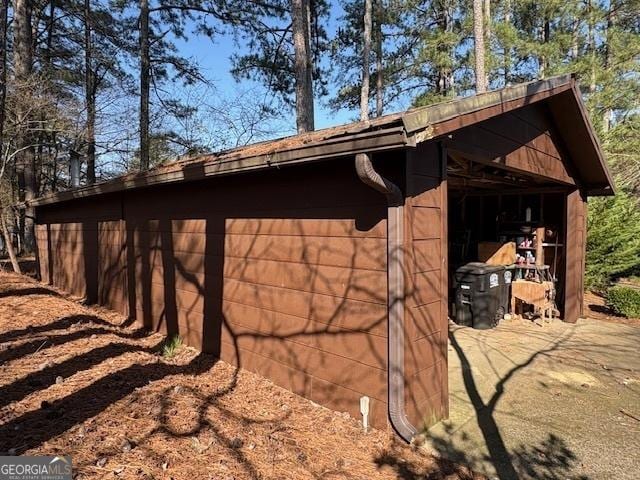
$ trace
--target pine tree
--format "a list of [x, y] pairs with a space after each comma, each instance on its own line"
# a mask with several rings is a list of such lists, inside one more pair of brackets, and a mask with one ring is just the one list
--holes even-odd
[[[363, 0], [347, 0], [341, 4], [345, 14], [339, 20], [341, 25], [330, 45], [330, 52], [333, 78], [337, 88], [337, 94], [329, 100], [329, 106], [336, 111], [342, 108], [352, 109], [361, 108], [362, 78], [364, 34]], [[399, 23], [398, 15], [400, 11], [395, 4], [383, 5], [382, 0], [372, 0], [371, 5], [372, 12], [371, 31], [371, 51], [369, 56], [370, 84], [368, 89], [369, 102], [374, 102], [376, 116], [382, 115], [386, 107], [402, 95], [399, 79], [404, 61], [396, 47], [388, 38], [397, 36]]]
[[240, 25], [238, 35], [245, 42], [248, 52], [232, 56], [233, 66], [232, 73], [237, 80], [252, 79], [263, 83], [268, 90], [274, 93], [296, 109], [296, 124], [299, 132], [313, 130], [313, 104], [315, 96], [322, 96], [326, 94], [326, 73], [321, 67], [320, 58], [327, 49], [327, 34], [323, 25], [324, 20], [328, 14], [328, 4], [323, 0], [295, 0], [290, 3], [284, 0], [274, 0], [263, 4], [258, 16], [247, 20]]
[[[33, 55], [32, 22], [31, 2], [27, 0], [14, 0], [13, 39], [13, 50], [14, 82], [17, 90], [22, 91], [27, 98], [25, 90], [29, 88], [32, 81]], [[18, 153], [15, 160], [19, 195], [19, 200], [23, 202], [29, 202], [37, 196], [34, 155], [34, 142], [30, 128], [30, 124], [33, 120], [30, 110], [21, 104], [21, 108], [18, 113], [19, 127], [16, 132]], [[29, 254], [35, 252], [34, 212], [33, 207], [27, 206], [22, 213], [20, 229], [24, 242], [24, 251]]]
[[592, 288], [600, 288], [609, 286], [617, 277], [640, 274], [640, 210], [637, 199], [624, 192], [620, 192], [614, 197], [596, 199], [589, 202], [586, 271], [586, 284]]
[[436, 0], [420, 3], [415, 10], [410, 11], [403, 29], [403, 34], [406, 38], [403, 50], [413, 54], [407, 63], [413, 67], [408, 70], [408, 79], [409, 91], [417, 92], [414, 101], [415, 105], [424, 105], [440, 101], [470, 91], [474, 85], [474, 79], [469, 77], [469, 50], [460, 47], [472, 33], [468, 3], [457, 0]]
[[487, 89], [487, 80], [485, 70], [485, 32], [484, 27], [485, 17], [483, 5], [483, 0], [473, 0], [473, 13], [474, 47], [475, 69], [474, 73], [475, 79], [475, 87], [476, 93], [484, 93]]

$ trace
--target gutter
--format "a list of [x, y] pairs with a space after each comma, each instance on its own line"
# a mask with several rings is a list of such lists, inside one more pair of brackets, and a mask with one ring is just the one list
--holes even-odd
[[399, 187], [389, 180], [380, 175], [374, 168], [367, 153], [356, 154], [355, 161], [356, 172], [361, 181], [386, 196], [387, 202], [387, 277], [388, 340], [387, 380], [388, 384], [388, 416], [393, 429], [405, 442], [410, 443], [417, 432], [416, 428], [412, 425], [407, 416], [404, 408], [405, 402], [404, 351], [405, 336], [404, 329], [404, 294], [405, 290], [403, 266], [404, 262], [403, 248], [404, 240], [404, 196]]
[[[409, 144], [404, 128], [395, 114], [388, 118], [380, 117], [387, 123], [377, 122], [374, 130], [370, 122], [362, 122], [351, 126], [350, 130], [333, 137], [321, 130], [308, 134], [317, 136], [302, 142], [299, 136], [278, 140], [270, 143], [284, 142], [283, 146], [267, 151], [269, 143], [252, 145], [218, 155], [207, 155], [180, 163], [170, 164], [166, 167], [141, 173], [127, 175], [101, 183], [47, 195], [30, 201], [29, 206], [39, 206], [105, 194], [169, 184], [200, 180], [216, 176], [271, 169], [283, 166], [330, 159], [347, 157], [364, 152], [373, 152], [402, 149]], [[262, 149], [257, 153], [256, 148], [262, 145]], [[358, 129], [363, 131], [350, 131]]]

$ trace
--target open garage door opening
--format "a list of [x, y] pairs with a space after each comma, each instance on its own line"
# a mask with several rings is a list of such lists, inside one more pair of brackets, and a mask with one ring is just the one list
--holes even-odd
[[516, 111], [499, 115], [479, 124], [456, 131], [445, 143], [448, 206], [449, 315], [457, 324], [484, 329], [493, 327], [503, 318], [522, 318], [543, 322], [556, 318], [574, 323], [582, 313], [582, 280], [584, 268], [586, 202], [580, 192], [570, 159], [548, 111], [540, 106], [532, 105]]
[[[449, 156], [448, 167], [450, 291], [450, 316], [460, 323], [472, 326], [474, 318], [479, 315], [484, 318], [476, 318], [476, 325], [486, 328], [506, 315], [524, 315], [527, 319], [545, 315], [564, 319], [566, 270], [566, 218], [567, 190], [557, 186], [543, 186], [528, 178], [500, 170], [493, 167], [474, 163], [456, 155]], [[485, 312], [473, 312], [472, 294], [461, 291], [461, 278], [492, 273], [498, 274], [499, 300]], [[534, 303], [529, 303], [522, 299], [510, 297], [512, 282], [525, 282], [531, 291], [537, 290], [544, 295]], [[543, 312], [543, 306], [554, 310]], [[483, 270], [479, 263], [483, 263], [488, 266]], [[466, 311], [460, 313], [460, 306]]]

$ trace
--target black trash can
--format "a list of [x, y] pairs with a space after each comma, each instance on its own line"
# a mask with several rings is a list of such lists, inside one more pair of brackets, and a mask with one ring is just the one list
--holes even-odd
[[501, 302], [502, 312], [498, 312], [503, 315], [510, 312], [511, 296], [511, 285], [515, 277], [515, 265], [508, 265], [510, 266], [505, 266], [501, 276], [501, 287], [502, 291], [501, 298]]
[[484, 263], [474, 262], [462, 266], [457, 269], [455, 274], [456, 288], [456, 323], [479, 329], [494, 328], [505, 313], [505, 280], [504, 276], [505, 266], [488, 265]]

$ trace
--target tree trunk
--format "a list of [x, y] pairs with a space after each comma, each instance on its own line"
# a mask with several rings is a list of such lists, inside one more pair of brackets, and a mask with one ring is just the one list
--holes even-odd
[[[447, 69], [447, 80], [446, 95], [450, 97], [455, 97], [456, 93], [455, 70], [453, 66], [452, 66]], [[449, 34], [453, 32], [454, 22], [453, 18], [454, 16], [454, 11], [455, 7], [449, 2], [445, 10], [445, 15], [446, 27], [445, 31]], [[455, 58], [456, 45], [450, 47], [450, 51], [448, 53], [451, 59]]]
[[6, 56], [8, 18], [9, 0], [1, 0], [0, 11], [0, 161], [4, 160], [3, 151], [4, 153], [4, 134], [6, 93], [7, 68], [7, 54]]
[[5, 247], [9, 256], [14, 272], [20, 274], [22, 273], [12, 241], [12, 238], [8, 230], [4, 214], [4, 210], [0, 205], [0, 226], [5, 244]]
[[[437, 91], [443, 96], [455, 96], [454, 88], [453, 69], [449, 66], [444, 66], [439, 69]], [[451, 6], [445, 2], [438, 24], [441, 31], [448, 35], [453, 31], [453, 24]], [[445, 44], [441, 47], [437, 47], [439, 51], [453, 59], [455, 55], [455, 47], [448, 48]]]
[[360, 120], [363, 121], [368, 120], [369, 116], [369, 94], [370, 72], [370, 57], [371, 41], [372, 19], [372, 0], [364, 0], [363, 34], [362, 63], [362, 79], [360, 105]]
[[[53, 42], [55, 26], [55, 12], [56, 4], [53, 0], [49, 4], [49, 8], [47, 32], [46, 43], [46, 48], [42, 54], [43, 60], [43, 70], [48, 76], [52, 75], [52, 54]], [[38, 33], [33, 32], [34, 37]], [[38, 22], [37, 18], [35, 24], [37, 25]]]
[[485, 42], [486, 48], [490, 50], [491, 46], [491, 37], [492, 33], [491, 24], [491, 5], [490, 0], [484, 0], [484, 6], [483, 4], [484, 12], [484, 26]]
[[483, 18], [484, 14], [483, 9], [483, 0], [473, 0], [474, 35], [475, 70], [476, 88], [476, 93], [484, 93], [487, 89], [487, 82], [485, 70], [485, 57], [484, 34]]
[[150, 64], [149, 41], [149, 7], [148, 0], [140, 0], [140, 30], [139, 37], [140, 59], [140, 116], [139, 120], [140, 138], [140, 171], [148, 170], [149, 166], [149, 102], [150, 80]]
[[379, 117], [383, 115], [384, 103], [383, 53], [382, 15], [381, 9], [382, 7], [380, 0], [377, 0], [375, 6], [375, 36], [374, 34], [375, 42], [376, 72], [376, 116]]
[[[538, 78], [543, 79], [547, 76], [549, 65], [549, 58], [544, 54], [539, 57], [539, 69]], [[550, 22], [547, 17], [543, 21], [541, 40], [542, 44], [547, 44], [550, 40]]]
[[579, 53], [579, 48], [581, 28], [581, 22], [579, 18], [574, 18], [573, 23], [571, 29], [571, 46], [569, 52], [569, 56], [571, 60], [577, 60]]
[[589, 0], [587, 4], [589, 17], [588, 18], [588, 23], [587, 40], [589, 55], [591, 63], [590, 70], [589, 93], [595, 93], [596, 89], [596, 58], [595, 31], [595, 14], [592, 0]]
[[87, 169], [86, 178], [89, 185], [94, 184], [96, 179], [95, 174], [95, 121], [96, 113], [95, 96], [96, 92], [92, 58], [93, 54], [92, 37], [92, 16], [90, 0], [84, 0], [84, 24], [85, 70], [85, 102], [87, 119], [86, 120], [86, 157]]
[[[608, 13], [605, 38], [606, 38], [604, 57], [604, 70], [606, 71], [610, 69], [612, 64], [612, 48], [613, 44], [612, 31], [615, 27], [617, 22], [617, 12], [618, 4], [617, 0], [611, 0]], [[611, 129], [611, 125], [613, 121], [613, 111], [610, 105], [607, 105], [603, 114], [603, 130], [606, 134]]]
[[[29, 0], [14, 0], [14, 72], [17, 90], [30, 88], [32, 68], [32, 41], [31, 12]], [[18, 116], [22, 122], [16, 136], [16, 147], [21, 150], [15, 157], [19, 188], [19, 200], [28, 202], [36, 198], [36, 190], [34, 170], [34, 150], [29, 129], [29, 119], [26, 112], [19, 112]], [[33, 207], [27, 206], [24, 211], [23, 232], [24, 238], [24, 251], [29, 254], [35, 253], [34, 214]]]
[[[6, 46], [7, 48], [7, 36], [9, 0], [2, 0], [0, 15], [0, 161], [5, 162], [4, 151], [4, 134], [5, 112], [6, 95], [7, 65]], [[7, 252], [9, 253], [14, 270], [20, 274], [20, 269], [16, 259], [14, 264], [15, 251], [13, 249], [13, 245], [9, 245], [10, 238], [7, 232], [6, 226], [4, 222], [4, 217], [0, 209], [0, 216], [2, 216], [2, 231], [6, 246]], [[16, 265], [18, 268], [16, 271]]]
[[[511, 82], [510, 75], [511, 77], [511, 51], [512, 47], [509, 41], [505, 39], [504, 50], [503, 66], [504, 74], [504, 85], [509, 86]], [[512, 11], [511, 0], [505, 0], [505, 5], [504, 22], [506, 26], [510, 26], [512, 21]]]
[[292, 0], [292, 27], [294, 47], [295, 62], [294, 66], [295, 72], [296, 120], [298, 134], [314, 130], [314, 113], [312, 67], [312, 63], [310, 41], [310, 36], [309, 13], [310, 9], [309, 0]]

